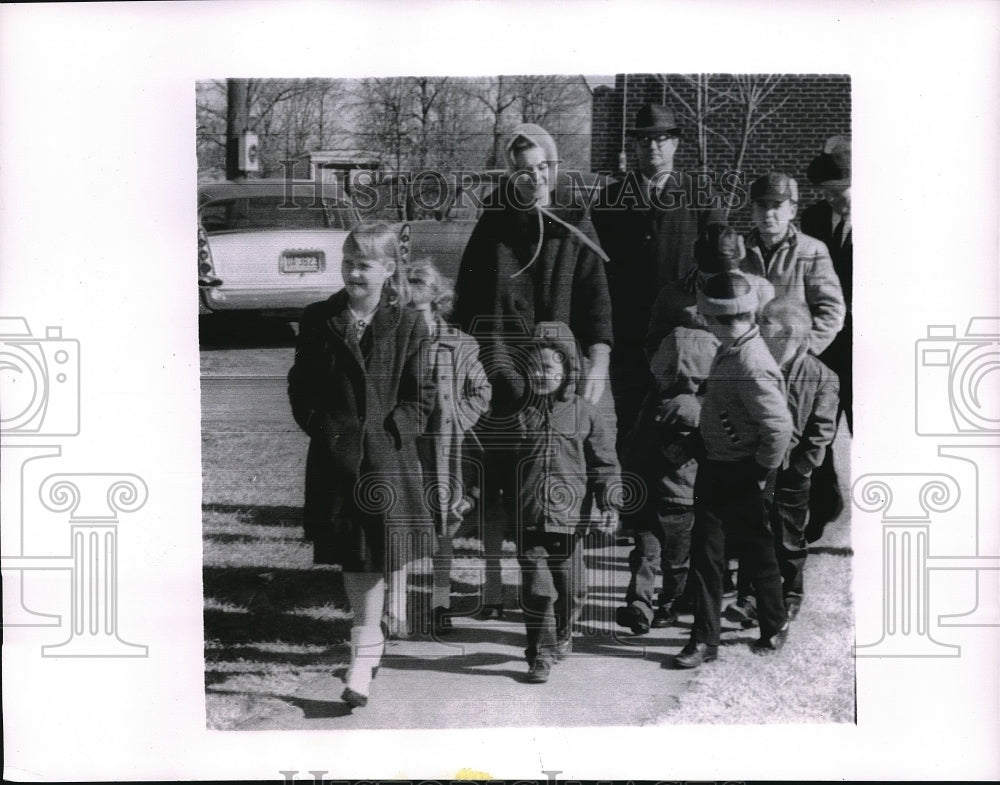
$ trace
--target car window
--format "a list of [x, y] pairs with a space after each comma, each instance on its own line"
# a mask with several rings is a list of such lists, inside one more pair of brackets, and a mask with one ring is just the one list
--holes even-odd
[[295, 205], [289, 205], [283, 196], [260, 196], [235, 198], [216, 201], [203, 206], [200, 213], [202, 225], [209, 234], [223, 231], [281, 229], [330, 229], [349, 230], [354, 224], [353, 211], [349, 207], [329, 202], [323, 205], [313, 207], [308, 199], [297, 198]]

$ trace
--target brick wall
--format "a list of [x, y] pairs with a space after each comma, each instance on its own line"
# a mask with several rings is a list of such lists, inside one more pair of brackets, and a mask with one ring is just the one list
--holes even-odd
[[[797, 179], [800, 187], [800, 210], [820, 198], [805, 176], [806, 166], [821, 151], [825, 139], [833, 134], [851, 134], [851, 100], [850, 77], [846, 75], [783, 75], [782, 81], [763, 105], [761, 111], [765, 112], [784, 100], [782, 106], [762, 124], [752, 136], [741, 168], [746, 184], [767, 171], [783, 171]], [[664, 82], [655, 75], [629, 74], [618, 74], [614, 89], [602, 87], [594, 91], [591, 164], [595, 171], [617, 173], [622, 144], [623, 92], [626, 96], [626, 128], [633, 124], [636, 111], [645, 102], [664, 103], [673, 108], [681, 128], [682, 138], [675, 159], [675, 168], [683, 170], [697, 168], [697, 150], [694, 121], [664, 87]], [[711, 127], [735, 143], [739, 139], [740, 109], [736, 104], [726, 104], [707, 121]], [[731, 168], [734, 154], [721, 140], [709, 133], [707, 167], [715, 177]], [[689, 106], [694, 106], [695, 88], [680, 75], [665, 75], [666, 81]], [[744, 205], [730, 213], [730, 221], [742, 232], [749, 231], [749, 207]], [[728, 76], [714, 75], [709, 83], [724, 88]], [[633, 168], [637, 164], [631, 146], [626, 139], [628, 165]]]

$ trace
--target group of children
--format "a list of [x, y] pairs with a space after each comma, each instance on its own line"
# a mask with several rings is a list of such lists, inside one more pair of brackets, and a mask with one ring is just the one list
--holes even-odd
[[[445, 322], [451, 288], [431, 263], [422, 260], [403, 268], [395, 226], [376, 222], [357, 228], [345, 241], [343, 268], [345, 288], [326, 301], [308, 307], [301, 318], [294, 365], [289, 374], [289, 395], [295, 420], [310, 437], [306, 474], [305, 531], [313, 543], [315, 562], [340, 565], [354, 618], [351, 634], [351, 657], [342, 698], [353, 707], [364, 707], [385, 646], [385, 616], [392, 635], [404, 622], [407, 566], [420, 558], [435, 555], [433, 628], [439, 633], [449, 628], [451, 538], [477, 499], [474, 425], [489, 407], [491, 390], [473, 340]], [[537, 324], [525, 403], [518, 411], [512, 452], [522, 472], [516, 504], [523, 537], [519, 538], [531, 681], [545, 681], [550, 664], [569, 650], [572, 625], [583, 602], [570, 585], [582, 586], [583, 559], [578, 505], [570, 501], [594, 493], [603, 528], [613, 532], [618, 523], [611, 491], [620, 474], [612, 430], [575, 389], [579, 364], [576, 343], [565, 324]]]
[[[809, 475], [834, 437], [837, 378], [808, 351], [817, 320], [799, 292], [776, 289], [764, 276], [741, 272], [748, 258], [743, 239], [727, 225], [711, 224], [693, 249], [697, 266], [688, 277], [663, 289], [657, 302], [646, 348], [656, 384], [627, 440], [623, 459], [646, 484], [645, 501], [629, 522], [635, 536], [626, 606], [617, 610], [616, 621], [636, 633], [674, 624], [685, 600], [695, 608], [691, 640], [674, 661], [688, 669], [717, 657], [725, 559], [739, 557], [741, 591], [734, 610], [760, 623], [759, 652], [779, 649], [801, 601]], [[306, 481], [305, 527], [318, 563], [340, 564], [354, 617], [343, 699], [353, 707], [364, 706], [384, 648], [385, 617], [393, 634], [405, 606], [407, 564], [434, 555], [433, 631], [448, 630], [452, 536], [478, 501], [476, 422], [490, 410], [491, 388], [474, 340], [447, 324], [451, 285], [427, 260], [403, 265], [395, 226], [376, 222], [353, 230], [344, 246], [344, 290], [304, 311], [289, 386], [293, 415], [310, 439]], [[554, 664], [571, 652], [573, 626], [585, 601], [586, 581], [581, 538], [592, 522], [609, 533], [618, 527], [620, 469], [613, 426], [579, 391], [581, 351], [566, 324], [541, 321], [529, 342], [526, 392], [510, 424], [512, 465], [518, 474], [509, 506], [516, 522], [529, 683], [545, 683]], [[662, 592], [654, 599], [657, 573], [663, 576]]]
[[[726, 619], [761, 630], [753, 650], [763, 653], [780, 649], [803, 600], [811, 474], [821, 464], [836, 432], [839, 382], [836, 375], [815, 356], [832, 337], [821, 308], [808, 300], [820, 287], [806, 278], [833, 274], [815, 264], [812, 238], [798, 238], [788, 223], [794, 214], [794, 181], [783, 175], [767, 175], [751, 184], [755, 230], [746, 241], [727, 225], [709, 224], [695, 245], [696, 266], [687, 277], [662, 289], [656, 301], [645, 346], [655, 383], [626, 442], [625, 468], [638, 473], [652, 493], [628, 521], [636, 536], [630, 560], [632, 575], [623, 607], [616, 609], [616, 622], [636, 634], [675, 624], [679, 611], [695, 612], [690, 641], [673, 661], [679, 668], [693, 668], [716, 658], [720, 638], [723, 591], [730, 559], [738, 561], [737, 598], [725, 610]], [[782, 257], [780, 245], [790, 237], [800, 245]], [[776, 242], [769, 247], [760, 237], [766, 229]], [[657, 572], [664, 577], [658, 598], [654, 590]]]

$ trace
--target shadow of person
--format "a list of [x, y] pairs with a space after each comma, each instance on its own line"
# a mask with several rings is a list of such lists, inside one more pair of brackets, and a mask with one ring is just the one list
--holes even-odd
[[522, 670], [498, 669], [493, 666], [510, 662], [523, 663], [523, 657], [502, 653], [481, 652], [480, 653], [435, 657], [421, 657], [416, 655], [384, 657], [381, 666], [387, 670], [414, 671], [431, 671], [474, 676], [505, 677], [520, 680], [523, 676]]

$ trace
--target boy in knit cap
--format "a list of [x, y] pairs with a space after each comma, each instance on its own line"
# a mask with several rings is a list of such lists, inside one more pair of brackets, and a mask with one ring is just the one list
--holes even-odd
[[[731, 227], [713, 222], [703, 231], [693, 247], [697, 266], [681, 280], [666, 284], [656, 299], [646, 348], [654, 383], [645, 399], [637, 421], [624, 441], [623, 465], [642, 480], [647, 491], [641, 508], [629, 516], [625, 526], [635, 532], [635, 547], [629, 557], [631, 576], [623, 606], [616, 610], [616, 623], [640, 635], [675, 623], [687, 581], [697, 463], [694, 452], [701, 405], [698, 395], [707, 376], [719, 343], [696, 310], [696, 291], [710, 276], [738, 268], [745, 255], [742, 239]], [[754, 288], [760, 305], [772, 299], [775, 290], [766, 279], [744, 274]], [[662, 588], [658, 600], [654, 600], [657, 573], [662, 574]]]
[[690, 641], [674, 659], [678, 668], [695, 668], [717, 658], [726, 540], [730, 539], [757, 592], [762, 637], [752, 645], [755, 652], [764, 653], [782, 648], [788, 631], [779, 570], [769, 520], [776, 472], [786, 453], [792, 434], [792, 422], [786, 402], [784, 380], [755, 323], [756, 296], [753, 288], [743, 275], [731, 271], [710, 278], [698, 294], [698, 310], [721, 343], [712, 365], [701, 412], [700, 427], [705, 457], [699, 463], [695, 486], [695, 522], [692, 535], [690, 576], [695, 602], [695, 614]]

